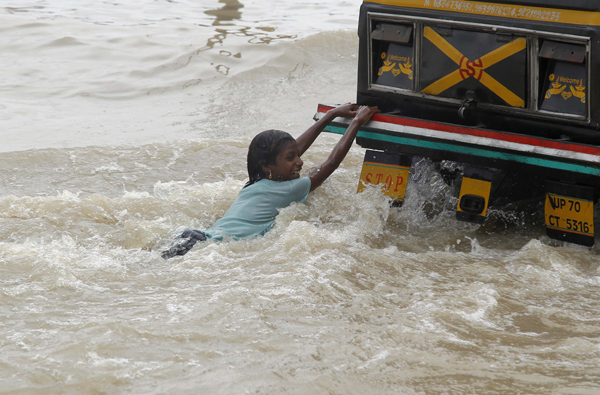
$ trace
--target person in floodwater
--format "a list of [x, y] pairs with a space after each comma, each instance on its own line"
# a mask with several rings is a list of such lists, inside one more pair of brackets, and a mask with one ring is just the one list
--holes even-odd
[[[204, 231], [190, 229], [183, 232], [171, 247], [160, 254], [166, 259], [185, 254], [199, 241], [211, 240], [220, 241], [226, 235], [234, 239], [245, 239], [263, 235], [270, 230], [280, 209], [288, 206], [293, 202], [305, 202], [309, 193], [321, 185], [337, 168], [345, 157], [353, 142], [360, 126], [365, 124], [378, 111], [377, 107], [358, 106], [353, 104], [346, 104], [333, 109], [296, 139], [286, 132], [275, 130], [264, 131], [255, 136], [249, 147], [247, 161], [249, 180], [225, 215]], [[345, 133], [333, 149], [326, 161], [307, 177], [299, 177], [303, 164], [301, 156], [312, 144], [328, 123], [336, 117], [354, 118]]]

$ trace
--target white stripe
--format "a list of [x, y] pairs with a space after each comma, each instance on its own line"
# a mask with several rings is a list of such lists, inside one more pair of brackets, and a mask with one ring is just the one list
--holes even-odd
[[[537, 154], [546, 156], [562, 158], [594, 163], [600, 163], [600, 156], [567, 150], [545, 147], [494, 139], [485, 137], [475, 136], [434, 130], [403, 125], [399, 125], [371, 120], [366, 124], [369, 128], [378, 129], [412, 135], [420, 137], [426, 137], [471, 144], [481, 146], [487, 148], [496, 148]], [[349, 124], [351, 119], [338, 117], [334, 121], [340, 123]], [[314, 119], [319, 120], [325, 114], [317, 113]]]

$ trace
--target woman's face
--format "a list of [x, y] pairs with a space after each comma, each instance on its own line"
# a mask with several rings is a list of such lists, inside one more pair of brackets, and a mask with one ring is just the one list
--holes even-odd
[[296, 141], [292, 141], [281, 149], [276, 159], [276, 163], [274, 165], [264, 166], [268, 178], [269, 170], [271, 173], [272, 180], [277, 181], [286, 181], [299, 178], [303, 163], [302, 159], [298, 156], [299, 150]]

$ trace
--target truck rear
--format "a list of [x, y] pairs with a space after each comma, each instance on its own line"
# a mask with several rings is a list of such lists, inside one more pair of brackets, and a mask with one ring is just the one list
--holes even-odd
[[[357, 104], [377, 105], [381, 110], [358, 134], [357, 143], [367, 149], [359, 190], [366, 184], [380, 184], [398, 205], [402, 203], [413, 157], [425, 157], [438, 162], [452, 161], [459, 164], [461, 186], [457, 201], [457, 220], [483, 223], [498, 187], [509, 177], [525, 185], [542, 182], [545, 199], [545, 223], [548, 237], [589, 246], [594, 244], [594, 204], [600, 193], [600, 99], [597, 87], [600, 56], [600, 2], [589, 0], [532, 0], [484, 2], [456, 0], [374, 0], [364, 2], [360, 10]], [[326, 130], [343, 134], [350, 120], [336, 119]], [[315, 118], [322, 116], [331, 106], [320, 105]]]

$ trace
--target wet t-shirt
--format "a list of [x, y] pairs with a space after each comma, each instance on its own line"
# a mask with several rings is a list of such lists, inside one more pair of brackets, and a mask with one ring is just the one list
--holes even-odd
[[309, 177], [304, 177], [288, 181], [274, 181], [266, 179], [261, 180], [241, 190], [237, 198], [222, 218], [218, 220], [204, 232], [211, 240], [220, 241], [225, 234], [234, 239], [245, 239], [264, 234], [271, 229], [280, 209], [288, 206], [293, 202], [305, 202], [310, 191], [311, 182]]

